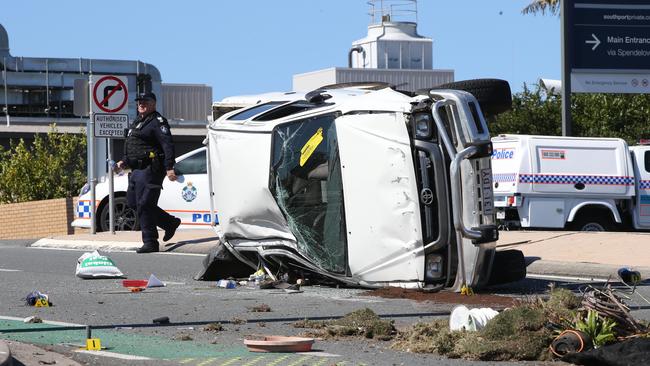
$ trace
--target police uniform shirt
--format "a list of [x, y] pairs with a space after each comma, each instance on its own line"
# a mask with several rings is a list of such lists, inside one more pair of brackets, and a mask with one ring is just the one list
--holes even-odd
[[175, 158], [175, 152], [170, 129], [168, 122], [159, 112], [155, 111], [145, 116], [138, 116], [134, 121], [128, 133], [124, 151], [125, 159], [128, 165], [129, 159], [134, 159], [136, 160], [146, 158], [151, 151], [158, 155], [164, 154], [163, 165], [166, 171], [173, 169]]

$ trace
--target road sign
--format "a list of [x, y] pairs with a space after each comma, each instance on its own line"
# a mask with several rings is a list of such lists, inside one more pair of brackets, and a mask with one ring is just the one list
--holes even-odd
[[115, 76], [111, 75], [95, 76], [92, 76], [92, 113], [103, 113], [128, 114], [128, 97], [127, 78], [124, 76]]
[[127, 114], [118, 114], [96, 113], [92, 115], [95, 123], [94, 134], [95, 137], [124, 139], [126, 137], [126, 133], [128, 129], [129, 121]]
[[568, 8], [569, 29], [565, 37], [569, 37], [570, 55], [567, 60], [572, 71], [573, 91], [578, 92], [646, 93], [650, 92], [650, 88], [643, 86], [650, 77], [650, 5], [650, 0], [628, 0], [620, 2], [613, 0], [573, 0]]

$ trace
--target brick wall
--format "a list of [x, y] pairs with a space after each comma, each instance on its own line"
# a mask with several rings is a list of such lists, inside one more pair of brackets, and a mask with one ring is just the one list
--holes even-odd
[[0, 239], [36, 239], [48, 236], [74, 234], [71, 224], [74, 219], [74, 211], [76, 207], [77, 198], [63, 198], [59, 199], [26, 202], [11, 204], [0, 204]]

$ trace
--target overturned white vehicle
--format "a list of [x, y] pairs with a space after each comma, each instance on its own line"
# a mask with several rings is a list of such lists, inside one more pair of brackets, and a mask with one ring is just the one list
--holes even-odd
[[522, 253], [504, 252], [499, 267], [494, 245], [498, 235], [494, 214], [490, 155], [492, 151], [489, 133], [478, 102], [470, 93], [457, 90], [432, 90], [422, 95], [410, 95], [382, 86], [339, 86], [303, 93], [278, 94], [251, 107], [226, 114], [210, 125], [208, 135], [209, 162], [214, 208], [219, 212], [220, 224], [217, 230], [222, 243], [236, 258], [254, 268], [264, 264], [271, 272], [286, 270], [313, 274], [356, 286], [372, 287], [389, 286], [439, 289], [447, 286], [459, 292], [468, 287], [480, 287], [490, 283], [517, 280], [526, 275]]

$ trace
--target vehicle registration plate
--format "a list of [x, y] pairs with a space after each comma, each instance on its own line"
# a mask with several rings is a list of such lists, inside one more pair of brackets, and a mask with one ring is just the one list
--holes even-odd
[[499, 219], [505, 219], [505, 211], [497, 211], [496, 214], [496, 218]]
[[494, 202], [492, 186], [492, 176], [491, 169], [487, 168], [488, 169], [480, 169], [480, 176], [482, 195], [481, 195], [483, 211], [483, 214], [488, 215], [494, 214]]

